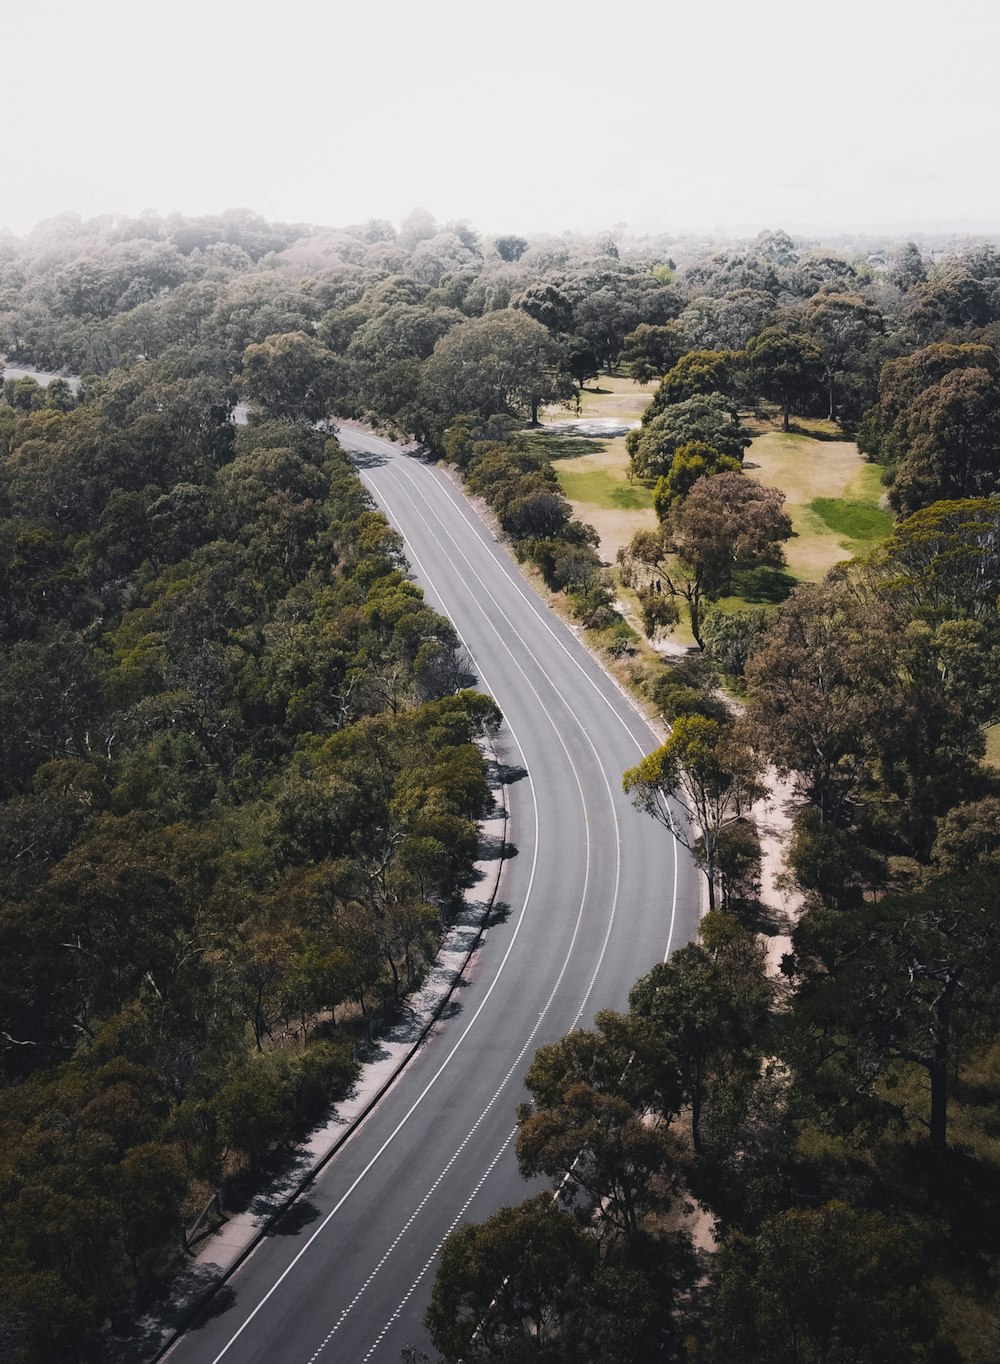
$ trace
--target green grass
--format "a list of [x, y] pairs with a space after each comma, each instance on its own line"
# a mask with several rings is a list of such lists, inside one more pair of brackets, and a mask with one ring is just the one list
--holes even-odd
[[602, 468], [586, 471], [573, 471], [557, 470], [560, 485], [568, 498], [572, 501], [612, 510], [617, 509], [636, 510], [652, 508], [652, 494], [650, 489], [639, 483], [629, 483], [621, 476]]
[[816, 497], [807, 506], [833, 531], [855, 542], [879, 542], [891, 532], [894, 519], [891, 514], [870, 502], [840, 498]]

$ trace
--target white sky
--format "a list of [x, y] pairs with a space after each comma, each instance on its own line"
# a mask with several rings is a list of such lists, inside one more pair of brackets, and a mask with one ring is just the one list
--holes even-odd
[[420, 204], [442, 221], [463, 216], [485, 232], [584, 229], [626, 223], [633, 229], [871, 228], [898, 231], [941, 224], [1000, 229], [1000, 81], [1000, 4], [989, 0], [603, 0], [169, 0], [55, 0], [43, 5], [4, 0], [2, 15], [4, 136], [0, 191], [0, 225], [19, 233], [56, 212], [212, 211], [247, 205], [272, 218], [340, 225], [375, 216], [397, 220]]

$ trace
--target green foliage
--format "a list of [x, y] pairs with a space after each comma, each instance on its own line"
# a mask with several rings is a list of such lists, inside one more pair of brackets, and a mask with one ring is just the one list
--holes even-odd
[[878, 404], [868, 412], [859, 435], [859, 446], [889, 467], [890, 503], [905, 516], [941, 500], [988, 496], [997, 490], [998, 469], [995, 454], [1000, 426], [1000, 365], [994, 348], [978, 343], [936, 343], [885, 364], [880, 380]]
[[815, 343], [806, 335], [773, 326], [767, 328], [747, 344], [745, 355], [750, 384], [755, 392], [778, 402], [782, 410], [784, 430], [789, 430], [791, 412], [816, 392], [823, 375], [821, 354]]
[[743, 677], [748, 659], [766, 636], [769, 616], [763, 608], [752, 608], [742, 611], [724, 612], [716, 608], [706, 613], [702, 626], [705, 655], [722, 671], [734, 677]]
[[738, 472], [743, 468], [740, 460], [723, 454], [704, 442], [694, 441], [679, 447], [675, 452], [667, 473], [657, 481], [653, 494], [653, 504], [659, 521], [665, 520], [670, 507], [684, 499], [699, 478], [719, 473]]
[[908, 1364], [949, 1358], [934, 1350], [935, 1316], [921, 1285], [921, 1255], [910, 1228], [878, 1213], [860, 1213], [837, 1201], [817, 1209], [793, 1210], [763, 1222], [754, 1238], [733, 1236], [721, 1250], [716, 1271], [717, 1305], [712, 1328], [711, 1359], [746, 1364], [765, 1356], [779, 1364], [822, 1364], [833, 1360], [864, 1364]]
[[[161, 370], [110, 377], [100, 394], [73, 411], [41, 410], [10, 426], [0, 533], [1, 778], [0, 787], [0, 1027], [4, 1035], [0, 1152], [9, 1176], [0, 1197], [4, 1318], [28, 1322], [27, 1348], [42, 1358], [69, 1358], [123, 1301], [149, 1292], [177, 1249], [182, 1214], [195, 1179], [216, 1181], [302, 1135], [354, 1076], [351, 1038], [341, 1032], [347, 1006], [367, 1009], [412, 988], [428, 961], [456, 893], [471, 881], [478, 819], [490, 800], [476, 737], [499, 718], [492, 702], [461, 687], [456, 634], [403, 575], [399, 539], [372, 507], [341, 449], [307, 426], [307, 386], [271, 355], [265, 376], [250, 346], [254, 383], [274, 382], [270, 417], [233, 434], [227, 405], [201, 379], [168, 381]], [[317, 360], [315, 341], [289, 343]]]
[[703, 443], [727, 457], [742, 462], [743, 454], [751, 439], [740, 427], [738, 411], [733, 401], [716, 392], [695, 396], [669, 404], [657, 404], [656, 398], [644, 415], [642, 427], [628, 434], [627, 443], [633, 477], [657, 478], [668, 474], [677, 450], [693, 442]]

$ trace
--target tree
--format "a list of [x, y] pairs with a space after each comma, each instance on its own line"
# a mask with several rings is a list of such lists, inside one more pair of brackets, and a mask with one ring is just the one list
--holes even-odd
[[822, 359], [819, 349], [808, 336], [771, 325], [747, 344], [745, 352], [750, 382], [756, 391], [778, 403], [782, 408], [783, 430], [789, 430], [792, 408], [815, 393], [822, 378]]
[[639, 532], [631, 542], [630, 556], [656, 570], [668, 594], [687, 603], [694, 639], [702, 648], [701, 621], [704, 602], [716, 600], [730, 589], [735, 573], [759, 566], [778, 567], [785, 562], [781, 543], [791, 535], [791, 522], [783, 510], [784, 494], [733, 471], [699, 477], [682, 501], [671, 503], [659, 533]]
[[870, 1090], [903, 1061], [924, 1070], [929, 1088], [927, 1127], [932, 1148], [941, 1153], [946, 1149], [949, 1092], [958, 1052], [991, 1023], [997, 1005], [1000, 946], [996, 871], [987, 868], [935, 882], [916, 895], [885, 897], [874, 912], [866, 906], [850, 912], [818, 911], [804, 917], [795, 933], [796, 959], [806, 977], [796, 996], [794, 1008], [806, 1052], [801, 1059], [806, 1073], [820, 1072], [818, 1057], [840, 1056], [857, 1088]]
[[677, 328], [686, 339], [689, 347], [715, 350], [742, 351], [750, 339], [766, 327], [776, 311], [776, 301], [770, 293], [749, 289], [737, 289], [721, 297], [702, 295], [693, 299], [677, 321]]
[[884, 685], [891, 672], [890, 643], [880, 625], [878, 613], [864, 608], [844, 583], [801, 587], [774, 613], [767, 636], [747, 662], [746, 677], [750, 700], [749, 717], [763, 749], [781, 774], [797, 773], [801, 793], [819, 809], [823, 819], [839, 823], [850, 822], [849, 815], [868, 770], [873, 729], [885, 713]]
[[534, 284], [513, 300], [513, 306], [523, 311], [546, 328], [554, 336], [570, 333], [573, 328], [574, 316], [572, 302], [555, 283]]
[[426, 1320], [433, 1342], [450, 1364], [465, 1361], [492, 1361], [503, 1364], [558, 1358], [556, 1343], [575, 1307], [582, 1279], [590, 1272], [596, 1257], [596, 1243], [585, 1236], [573, 1215], [564, 1212], [546, 1192], [516, 1207], [503, 1207], [482, 1224], [462, 1226], [445, 1240]]
[[949, 328], [985, 325], [990, 319], [990, 305], [989, 296], [982, 283], [960, 263], [954, 262], [932, 270], [926, 279], [912, 285], [907, 294], [906, 303], [911, 326], [924, 339], [941, 335]]
[[657, 516], [661, 522], [665, 520], [671, 506], [683, 500], [699, 478], [729, 472], [740, 472], [742, 468], [741, 462], [731, 456], [724, 455], [705, 442], [696, 441], [687, 443], [676, 450], [668, 472], [656, 482], [653, 493], [653, 503]]
[[1000, 870], [1000, 796], [987, 796], [980, 800], [960, 804], [952, 808], [938, 824], [932, 855], [936, 867], [941, 875], [955, 875], [973, 871], [977, 868]]
[[529, 246], [527, 240], [517, 235], [507, 235], [496, 238], [494, 245], [498, 255], [506, 262], [516, 262]]
[[804, 319], [807, 329], [819, 346], [827, 384], [829, 404], [828, 419], [834, 421], [836, 413], [836, 376], [848, 367], [852, 359], [861, 355], [874, 334], [882, 329], [882, 317], [859, 294], [823, 293], [814, 297], [807, 306]]
[[906, 515], [939, 500], [988, 496], [1000, 489], [1000, 375], [983, 368], [950, 371], [938, 384], [921, 392], [911, 405], [906, 416], [907, 454], [896, 470], [889, 496], [893, 505]]
[[734, 352], [706, 350], [692, 350], [681, 356], [663, 379], [651, 405], [654, 413], [662, 410], [667, 406], [701, 394], [726, 393], [731, 389], [733, 368], [737, 358]]
[[560, 353], [545, 327], [520, 311], [504, 310], [460, 323], [439, 341], [423, 370], [423, 395], [433, 411], [448, 419], [459, 413], [476, 412], [483, 420], [494, 414], [528, 415], [536, 422], [539, 404], [567, 396], [565, 381], [560, 371]]
[[692, 442], [703, 442], [724, 455], [742, 461], [744, 449], [750, 444], [750, 438], [740, 427], [737, 408], [731, 400], [717, 393], [699, 395], [668, 405], [661, 405], [654, 413], [652, 404], [645, 412], [642, 427], [629, 433], [626, 443], [630, 458], [630, 472], [633, 477], [656, 478], [667, 474], [677, 449]]
[[678, 363], [687, 348], [676, 321], [661, 325], [642, 323], [625, 336], [619, 358], [621, 364], [637, 383], [646, 383], [655, 378], [661, 378]]
[[[638, 808], [669, 829], [682, 844], [693, 851], [707, 879], [710, 908], [714, 908], [718, 873], [718, 851], [720, 838], [727, 825], [748, 815], [751, 805], [764, 794], [759, 779], [761, 765], [743, 736], [731, 727], [701, 715], [691, 715], [676, 719], [667, 742], [623, 775], [623, 787]], [[668, 802], [678, 803], [684, 820], [677, 822]], [[700, 832], [696, 839], [688, 826], [695, 825]]]
[[237, 381], [249, 402], [260, 407], [267, 416], [313, 423], [326, 417], [329, 402], [335, 390], [336, 372], [333, 356], [321, 342], [300, 330], [266, 337], [261, 343], [248, 345], [243, 354], [243, 370]]
[[923, 281], [926, 277], [926, 270], [920, 250], [914, 242], [900, 243], [893, 247], [888, 254], [886, 265], [888, 279], [894, 286], [904, 293]]
[[541, 1107], [522, 1105], [518, 1113], [517, 1153], [519, 1168], [526, 1179], [545, 1173], [569, 1199], [582, 1192], [586, 1200], [586, 1210], [608, 1234], [634, 1240], [639, 1230], [639, 1220], [662, 1196], [654, 1189], [654, 1180], [664, 1176], [675, 1146], [665, 1127], [648, 1121], [624, 1098], [581, 1081], [568, 1084], [555, 1105]]
[[841, 1202], [830, 1202], [819, 1208], [787, 1211], [762, 1222], [754, 1235], [733, 1234], [721, 1245], [714, 1270], [716, 1288], [709, 1358], [719, 1364], [754, 1364], [764, 1358], [776, 1364], [916, 1364], [941, 1358], [935, 1347], [936, 1321], [925, 1284], [921, 1249], [910, 1226], [895, 1224], [881, 1212], [857, 1212]]
[[1000, 504], [991, 498], [936, 502], [900, 522], [871, 558], [866, 569], [877, 583], [880, 594], [903, 601], [910, 613], [934, 618], [951, 617], [990, 620], [994, 617], [1000, 589]]
[[703, 1155], [702, 1116], [705, 1105], [715, 1092], [723, 1092], [758, 1074], [760, 1061], [757, 1045], [774, 994], [766, 975], [766, 956], [752, 935], [731, 920], [731, 916], [717, 912], [703, 919], [703, 942], [687, 944], [637, 982], [629, 994], [630, 1018], [646, 1023], [662, 1068], [673, 1071], [680, 1083], [681, 1096], [691, 1109], [692, 1145], [697, 1155]]

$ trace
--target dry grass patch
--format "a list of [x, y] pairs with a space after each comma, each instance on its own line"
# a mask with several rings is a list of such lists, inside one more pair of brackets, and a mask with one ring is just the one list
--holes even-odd
[[[863, 461], [854, 442], [831, 438], [827, 430], [813, 434], [767, 430], [755, 438], [746, 455], [746, 471], [762, 483], [780, 488], [786, 494], [786, 508], [792, 520], [794, 538], [785, 546], [789, 573], [796, 579], [819, 582], [835, 563], [867, 552], [889, 533], [893, 518], [879, 507], [882, 493], [878, 467]], [[812, 426], [830, 426], [815, 421]]]
[[659, 385], [656, 381], [641, 385], [626, 377], [602, 374], [598, 380], [592, 380], [580, 395], [579, 412], [557, 405], [547, 407], [542, 414], [542, 422], [560, 422], [578, 416], [582, 418], [607, 418], [618, 417], [626, 421], [639, 421]]

